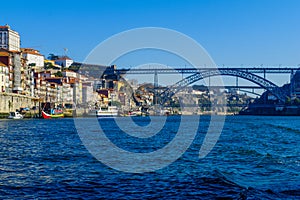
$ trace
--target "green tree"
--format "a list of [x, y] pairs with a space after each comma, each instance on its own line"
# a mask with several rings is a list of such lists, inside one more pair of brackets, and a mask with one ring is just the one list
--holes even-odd
[[285, 103], [287, 105], [291, 105], [291, 98], [289, 97], [287, 97]]
[[44, 67], [44, 69], [50, 69], [54, 68], [54, 65], [50, 62], [45, 62]]
[[46, 57], [50, 60], [56, 60], [60, 57], [52, 53], [48, 55], [50, 56]]
[[295, 98], [294, 103], [296, 105], [300, 105], [300, 99], [299, 98]]
[[79, 71], [80, 67], [81, 66], [71, 65], [68, 69], [75, 72]]
[[53, 75], [55, 75], [55, 77], [63, 77], [63, 75], [61, 71], [59, 71]]

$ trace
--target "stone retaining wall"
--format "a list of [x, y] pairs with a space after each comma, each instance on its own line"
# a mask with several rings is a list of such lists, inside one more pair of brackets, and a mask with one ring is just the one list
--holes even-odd
[[31, 97], [17, 94], [11, 93], [0, 93], [0, 113], [8, 113], [11, 111], [16, 111], [16, 110], [21, 108], [21, 107], [25, 108], [26, 107], [32, 108], [34, 106], [38, 106], [38, 99]]

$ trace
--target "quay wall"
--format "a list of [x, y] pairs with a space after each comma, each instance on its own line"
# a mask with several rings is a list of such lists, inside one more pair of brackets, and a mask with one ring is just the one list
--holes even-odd
[[16, 110], [21, 108], [21, 107], [25, 108], [26, 107], [32, 108], [34, 106], [38, 106], [38, 99], [33, 97], [18, 94], [10, 93], [0, 93], [0, 113], [5, 114], [9, 113], [11, 111], [16, 111]]

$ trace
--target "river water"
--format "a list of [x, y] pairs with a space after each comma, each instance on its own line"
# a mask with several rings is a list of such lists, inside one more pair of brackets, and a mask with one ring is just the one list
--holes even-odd
[[[171, 199], [265, 199], [300, 199], [300, 117], [294, 117], [230, 116], [226, 117], [226, 121], [218, 141], [210, 153], [205, 158], [199, 159], [199, 151], [210, 120], [210, 116], [201, 116], [200, 125], [193, 143], [179, 159], [166, 167], [153, 172], [139, 173], [129, 173], [115, 170], [103, 164], [91, 155], [84, 145], [76, 131], [73, 119], [39, 120], [0, 120], [0, 199], [7, 199], [23, 198], [28, 199], [68, 199], [72, 198], [97, 199], [101, 198], [112, 199], [145, 199], [150, 198]], [[161, 132], [165, 137], [135, 142], [131, 137], [120, 136], [120, 131], [115, 129], [115, 123], [109, 120], [100, 122], [101, 126], [105, 126], [111, 140], [129, 151], [138, 152], [150, 151], [164, 145], [173, 138], [181, 116], [171, 116], [167, 121], [170, 125]], [[134, 119], [136, 123], [142, 126], [150, 122], [148, 117], [138, 117]], [[194, 121], [196, 117], [190, 115], [190, 122]]]

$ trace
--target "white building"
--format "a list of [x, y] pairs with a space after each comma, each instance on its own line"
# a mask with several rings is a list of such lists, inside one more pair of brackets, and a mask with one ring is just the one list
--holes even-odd
[[9, 81], [8, 83], [9, 77], [8, 67], [4, 64], [1, 61], [0, 63], [0, 92], [6, 92], [6, 90], [9, 86]]
[[20, 57], [20, 52], [15, 52], [4, 49], [0, 49], [0, 56], [1, 62], [7, 66], [8, 68], [8, 86], [5, 90], [10, 93], [12, 92], [16, 93], [20, 93], [24, 90], [21, 87], [21, 83], [22, 75], [21, 71], [23, 70], [21, 56]]
[[77, 78], [78, 76], [76, 72], [70, 70], [66, 70], [62, 72], [62, 73], [64, 77]]
[[0, 48], [6, 49], [10, 51], [20, 51], [20, 37], [18, 33], [19, 32], [14, 31], [10, 29], [10, 26], [6, 25], [4, 26], [0, 26]]
[[30, 66], [30, 65], [34, 64], [33, 65], [39, 68], [43, 68], [44, 66], [44, 56], [40, 54], [41, 53], [37, 50], [29, 48], [21, 48], [23, 58], [26, 59], [26, 64]]
[[62, 87], [62, 97], [61, 95], [62, 102], [66, 103], [70, 103], [73, 102], [73, 87], [72, 89], [71, 84], [65, 83], [64, 83]]
[[95, 97], [97, 93], [94, 93], [93, 88], [93, 81], [86, 81], [82, 83], [82, 102], [84, 103], [95, 102], [97, 99]]
[[56, 60], [55, 59], [55, 64], [59, 65], [64, 68], [69, 68], [73, 62], [73, 60], [66, 56], [62, 56], [64, 57], [61, 57]]

